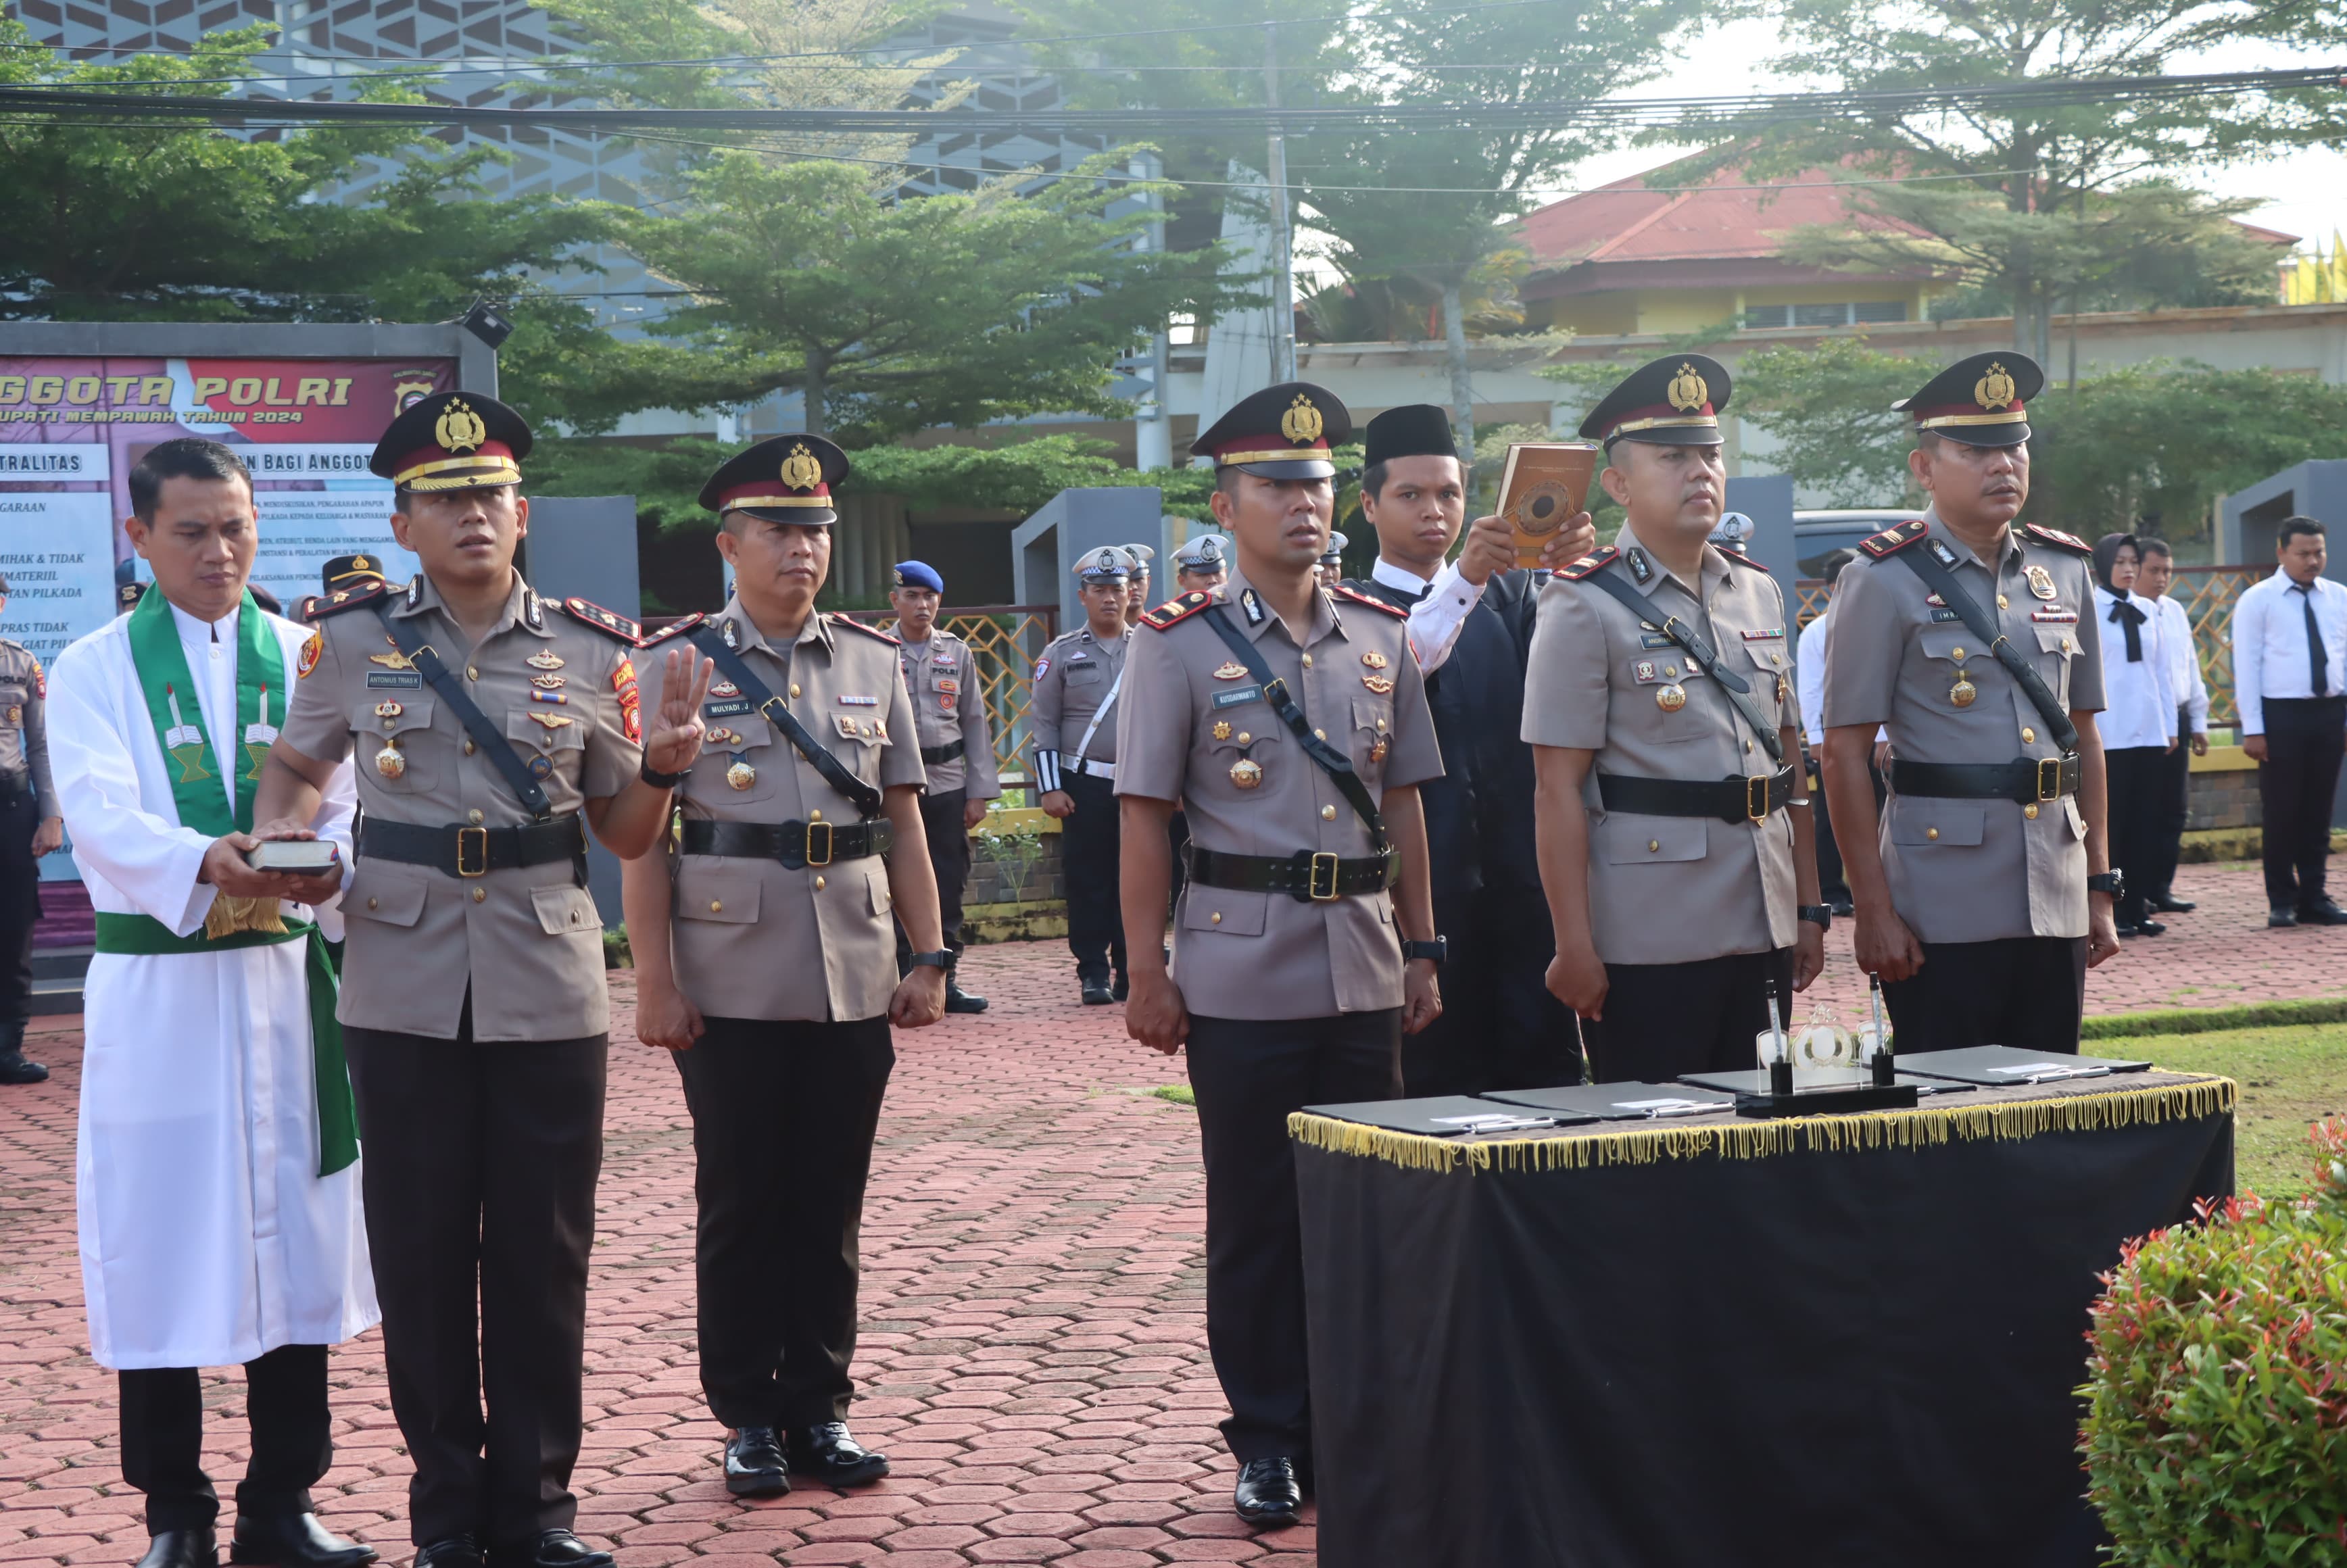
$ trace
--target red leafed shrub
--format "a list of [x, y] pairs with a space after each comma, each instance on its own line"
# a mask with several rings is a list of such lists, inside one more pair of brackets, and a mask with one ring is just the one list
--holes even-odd
[[2316, 1126], [2321, 1190], [2299, 1204], [2270, 1204], [2250, 1195], [2201, 1208], [2201, 1223], [2157, 1233], [2127, 1245], [2091, 1317], [2089, 1380], [2078, 1390], [2089, 1402], [2080, 1435], [2092, 1498], [2116, 1542], [2114, 1562], [2156, 1568], [2236, 1564], [2299, 1568], [2347, 1563], [2347, 1118]]

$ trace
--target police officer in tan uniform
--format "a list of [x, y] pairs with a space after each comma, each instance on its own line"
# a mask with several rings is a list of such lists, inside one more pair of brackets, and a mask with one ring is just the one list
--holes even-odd
[[1616, 541], [1558, 572], [1541, 600], [1526, 680], [1522, 736], [1534, 747], [1538, 849], [1557, 943], [1549, 989], [1581, 1016], [1596, 1081], [1668, 1081], [1686, 1071], [1751, 1069], [1772, 993], [1782, 1014], [1822, 968], [1822, 934], [1831, 917], [1818, 899], [1809, 808], [1803, 785], [1791, 639], [1779, 589], [1759, 563], [1706, 541], [1718, 521], [1726, 488], [1717, 413], [1730, 399], [1728, 372], [1706, 355], [1673, 355], [1634, 371], [1587, 415], [1580, 433], [1606, 447], [1601, 483], [1628, 514]]
[[[897, 565], [890, 603], [896, 611], [903, 676], [914, 705], [920, 758], [928, 772], [928, 785], [919, 805], [939, 900], [943, 945], [956, 961], [947, 971], [947, 1012], [983, 1013], [988, 1001], [963, 990], [958, 982], [963, 897], [971, 858], [969, 835], [986, 817], [987, 803], [1001, 795], [986, 702], [974, 651], [968, 642], [935, 624], [943, 594], [942, 576], [926, 563], [912, 559]], [[899, 970], [907, 968], [913, 947], [900, 922], [897, 923]]]
[[[673, 844], [625, 866], [622, 886], [638, 969], [640, 1038], [674, 1052], [694, 1126], [699, 1348], [704, 1395], [728, 1433], [722, 1471], [733, 1495], [785, 1493], [793, 1472], [843, 1488], [886, 1476], [887, 1459], [856, 1444], [846, 1426], [856, 1326], [857, 1238], [873, 1138], [894, 1056], [890, 1027], [920, 1028], [942, 1016], [947, 965], [918, 800], [925, 774], [896, 639], [813, 606], [830, 565], [834, 488], [849, 470], [846, 455], [821, 436], [791, 434], [759, 443], [721, 466], [700, 497], [723, 520], [717, 546], [735, 576], [736, 594], [714, 620], [686, 632], [718, 665], [702, 712], [708, 731], [701, 760], [678, 786], [682, 822]], [[891, 909], [920, 948], [898, 979]]]
[[[1207, 1327], [1211, 1355], [1232, 1411], [1222, 1429], [1241, 1468], [1234, 1499], [1241, 1517], [1266, 1525], [1295, 1523], [1311, 1475], [1302, 1252], [1286, 1116], [1305, 1104], [1385, 1099], [1398, 1091], [1401, 1034], [1423, 1028], [1440, 1010], [1423, 818], [1416, 786], [1441, 774], [1438, 745], [1402, 610], [1315, 579], [1331, 524], [1333, 467], [1327, 450], [1349, 435], [1348, 414], [1325, 388], [1290, 382], [1245, 398], [1193, 445], [1218, 465], [1214, 513], [1237, 547], [1231, 578], [1214, 596], [1184, 595], [1145, 616], [1129, 657], [1116, 784], [1124, 820], [1123, 910], [1135, 939], [1128, 1031], [1168, 1054], [1187, 1043], [1207, 1179]], [[1193, 836], [1169, 973], [1157, 941], [1170, 880], [1167, 822], [1177, 800], [1185, 803]]]
[[1228, 552], [1222, 536], [1210, 533], [1191, 538], [1174, 551], [1176, 593], [1207, 592], [1220, 586], [1226, 578], [1228, 569]]
[[1127, 558], [1130, 568], [1124, 617], [1128, 628], [1137, 622], [1141, 615], [1150, 605], [1151, 564], [1156, 553], [1153, 548], [1144, 544], [1132, 543], [1121, 547]]
[[1124, 616], [1135, 559], [1120, 547], [1103, 547], [1085, 553], [1074, 568], [1088, 623], [1052, 640], [1036, 663], [1029, 713], [1040, 809], [1061, 823], [1062, 871], [1068, 907], [1069, 946], [1076, 962], [1081, 1000], [1089, 1006], [1125, 999], [1129, 988], [1127, 951], [1119, 906], [1120, 827], [1114, 795], [1119, 725], [1116, 700], [1122, 687], [1131, 631]]
[[[35, 926], [40, 917], [38, 860], [63, 844], [63, 824], [50, 774], [45, 716], [46, 677], [39, 660], [19, 642], [0, 639], [0, 1084], [34, 1083], [47, 1079], [47, 1067], [23, 1057], [23, 1038], [30, 1014], [32, 988], [31, 943]], [[0, 611], [5, 611], [9, 584], [0, 576]]]
[[424, 1567], [610, 1568], [612, 1559], [570, 1533], [578, 1506], [568, 1482], [579, 1447], [585, 1293], [601, 1144], [608, 1019], [601, 925], [585, 881], [586, 831], [623, 858], [644, 853], [668, 821], [671, 791], [660, 770], [689, 771], [702, 743], [692, 661], [671, 651], [668, 695], [643, 741], [634, 624], [584, 601], [543, 602], [512, 568], [528, 509], [518, 491], [532, 434], [517, 413], [477, 393], [424, 398], [391, 424], [370, 465], [395, 486], [395, 535], [424, 565], [403, 590], [366, 583], [325, 594], [255, 806], [264, 837], [301, 836], [332, 768], [352, 753], [364, 819], [343, 901], [349, 929], [340, 1007], [365, 1155], [364, 1197], [393, 1408], [413, 1461], [410, 1529]]
[[[1855, 953], [1861, 968], [1881, 977], [1901, 1052], [2003, 1044], [2031, 1050], [2076, 1050], [2086, 970], [2118, 951], [2113, 904], [2122, 888], [2107, 860], [2104, 759], [2095, 715], [2104, 707], [2103, 670], [2087, 545], [2065, 532], [2016, 520], [2029, 495], [2028, 402], [2043, 387], [2043, 371], [2023, 354], [1994, 352], [1962, 360], [1901, 403], [1917, 426], [1909, 466], [1932, 501], [1922, 517], [1869, 538], [1838, 581], [1824, 686], [1825, 777], [1856, 911]], [[1877, 724], [1889, 728], [1891, 794], [1879, 822], [1865, 765]]]

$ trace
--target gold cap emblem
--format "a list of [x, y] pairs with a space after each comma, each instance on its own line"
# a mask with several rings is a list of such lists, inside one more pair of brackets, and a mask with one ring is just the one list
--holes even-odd
[[2014, 400], [2017, 391], [2016, 384], [2001, 363], [1993, 362], [1986, 374], [1975, 384], [1975, 400], [1983, 410], [2001, 410], [2009, 406]]
[[453, 453], [469, 452], [478, 447], [487, 437], [485, 421], [460, 398], [450, 402], [436, 423], [435, 432], [436, 443], [443, 448]]
[[1666, 397], [1671, 406], [1681, 412], [1692, 412], [1700, 408], [1709, 400], [1707, 383], [1690, 362], [1683, 362], [1679, 371], [1667, 385]]
[[374, 569], [367, 558], [363, 555], [353, 556], [351, 564], [352, 569], [362, 571]]
[[1294, 399], [1291, 407], [1282, 415], [1280, 427], [1283, 434], [1290, 442], [1299, 446], [1308, 445], [1319, 439], [1325, 427], [1324, 417], [1307, 395], [1297, 395]]
[[821, 463], [804, 444], [796, 444], [781, 466], [779, 477], [785, 485], [795, 489], [811, 489], [824, 481]]

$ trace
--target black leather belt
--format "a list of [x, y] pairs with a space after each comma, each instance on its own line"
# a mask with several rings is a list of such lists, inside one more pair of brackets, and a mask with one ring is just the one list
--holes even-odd
[[839, 826], [825, 822], [787, 821], [778, 825], [717, 821], [696, 817], [683, 822], [681, 848], [688, 854], [776, 860], [789, 869], [824, 866], [836, 862], [887, 854], [893, 844], [893, 826], [884, 818]]
[[568, 860], [582, 869], [586, 841], [581, 817], [574, 812], [540, 823], [502, 827], [453, 825], [438, 827], [368, 817], [361, 825], [356, 849], [357, 856], [431, 866], [455, 877], [476, 878], [489, 873]]
[[1789, 765], [1770, 775], [1738, 776], [1717, 781], [1688, 781], [1599, 774], [1600, 798], [1607, 811], [1641, 815], [1716, 818], [1730, 823], [1757, 822], [1783, 808], [1794, 799], [1799, 774]]
[[2051, 802], [2076, 793], [2079, 783], [2079, 758], [2074, 752], [2056, 758], [2018, 759], [2007, 764], [1926, 764], [1893, 757], [1890, 788], [1898, 794], [1923, 797], [2006, 799], [2025, 804]]
[[1398, 879], [1399, 861], [1396, 851], [1378, 857], [1342, 858], [1331, 853], [1299, 852], [1287, 857], [1245, 856], [1202, 849], [1194, 844], [1185, 848], [1189, 879], [1194, 884], [1229, 890], [1285, 893], [1302, 902], [1329, 902], [1345, 896], [1377, 892], [1390, 888]]
[[958, 739], [943, 746], [920, 748], [920, 758], [926, 765], [938, 765], [958, 760], [965, 754], [966, 743], [963, 739]]

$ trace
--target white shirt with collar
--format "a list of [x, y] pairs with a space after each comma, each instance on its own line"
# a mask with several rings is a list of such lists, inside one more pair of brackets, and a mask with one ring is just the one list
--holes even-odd
[[1430, 675], [1447, 661], [1463, 630], [1465, 620], [1481, 600], [1484, 586], [1466, 581], [1455, 562], [1447, 563], [1431, 581], [1379, 558], [1371, 571], [1372, 580], [1419, 597], [1410, 608], [1408, 627], [1409, 639], [1422, 672]]
[[[2166, 623], [2152, 602], [2130, 596], [2123, 601], [2116, 593], [2098, 585], [2094, 589], [2095, 614], [2099, 623], [2106, 704], [2096, 724], [2105, 749], [2166, 747], [2174, 740], [2178, 705], [2173, 695], [2163, 634]], [[2124, 616], [2115, 621], [2113, 613], [2124, 602], [2143, 617], [2137, 627], [2139, 659], [2129, 660]]]
[[2301, 699], [2314, 696], [2302, 605], [2311, 599], [2326, 654], [2328, 694], [2347, 693], [2347, 586], [2319, 577], [2307, 595], [2282, 571], [2247, 589], [2237, 602], [2231, 631], [2239, 733], [2249, 736], [2266, 733], [2262, 703], [2267, 698]]
[[1796, 645], [1796, 690], [1806, 743], [1814, 750], [1822, 746], [1824, 735], [1823, 712], [1823, 684], [1827, 643], [1831, 610], [1830, 604], [1799, 632]]
[[2186, 734], [2205, 733], [2208, 728], [2209, 697], [2200, 669], [2193, 630], [2184, 604], [2170, 593], [2153, 600], [2137, 593], [2137, 603], [2156, 604], [2162, 622], [2162, 641], [2167, 653], [2170, 692], [2185, 713]]

